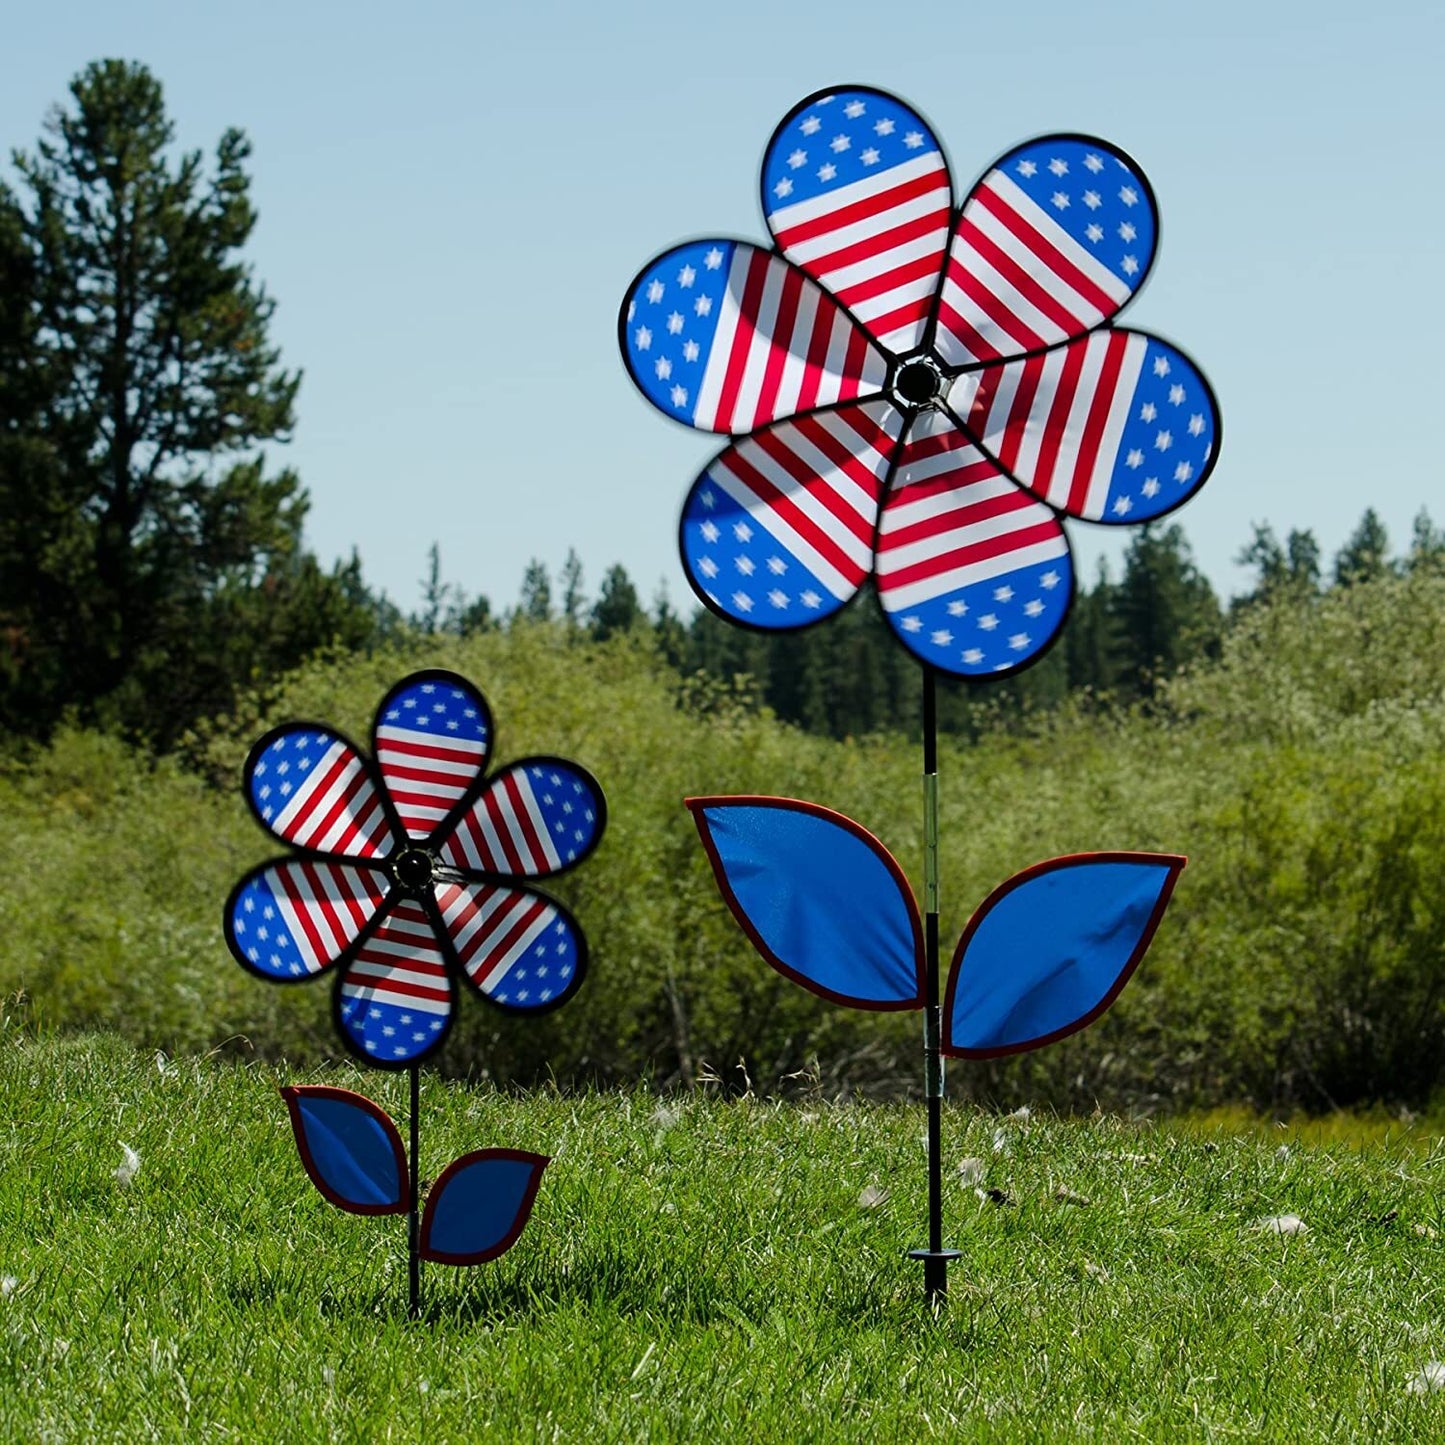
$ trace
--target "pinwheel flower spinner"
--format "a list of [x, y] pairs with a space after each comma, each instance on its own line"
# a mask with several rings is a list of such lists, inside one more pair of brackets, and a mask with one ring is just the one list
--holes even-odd
[[586, 965], [586, 941], [578, 923], [560, 904], [523, 883], [567, 870], [594, 850], [606, 825], [603, 795], [592, 775], [575, 763], [547, 755], [516, 761], [483, 781], [494, 736], [490, 711], [480, 692], [450, 672], [426, 671], [400, 681], [379, 704], [373, 725], [373, 763], [342, 735], [320, 724], [288, 724], [268, 732], [253, 746], [245, 767], [245, 795], [263, 826], [297, 850], [294, 856], [262, 865], [241, 878], [225, 905], [226, 940], [245, 968], [273, 982], [299, 981], [335, 969], [334, 1015], [339, 1032], [356, 1055], [380, 1067], [409, 1067], [441, 1047], [454, 1016], [457, 977], [505, 1010], [533, 1013], [557, 1007], [576, 992]]
[[633, 380], [655, 406], [688, 426], [735, 436], [691, 487], [680, 524], [684, 568], [703, 603], [730, 621], [769, 630], [804, 627], [839, 610], [872, 573], [886, 618], [900, 640], [927, 665], [961, 676], [998, 676], [1030, 664], [1061, 630], [1075, 581], [1061, 515], [1098, 523], [1144, 523], [1178, 506], [1203, 484], [1216, 459], [1220, 416], [1207, 381], [1187, 356], [1157, 337], [1112, 325], [1150, 271], [1159, 232], [1154, 196], [1138, 165], [1110, 143], [1080, 135], [1045, 135], [1000, 157], [955, 210], [947, 161], [930, 127], [898, 98], [864, 87], [811, 95], [781, 122], [764, 155], [761, 199], [776, 250], [728, 239], [692, 241], [659, 255], [635, 279], [619, 316], [620, 343]]

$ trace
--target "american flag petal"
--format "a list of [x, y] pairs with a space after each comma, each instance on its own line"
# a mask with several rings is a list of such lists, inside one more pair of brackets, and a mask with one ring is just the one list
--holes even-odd
[[492, 735], [492, 719], [486, 701], [472, 685], [456, 674], [430, 669], [405, 678], [390, 691], [378, 707], [373, 727], [373, 744], [379, 770], [402, 825], [411, 839], [429, 838], [484, 772]]
[[1142, 284], [1155, 254], [1158, 224], [1153, 191], [1135, 163], [1115, 146], [1089, 137], [1058, 135], [1031, 141], [1000, 158], [969, 194], [956, 225], [941, 290], [934, 349], [949, 365], [964, 366], [1018, 356], [1080, 336], [1117, 314]]
[[1220, 427], [1218, 409], [1209, 386], [1193, 363], [1174, 347], [1142, 332], [1108, 328], [1037, 356], [963, 374], [953, 384], [948, 403], [992, 457], [1025, 487], [1056, 509], [1082, 519], [1115, 524], [1146, 522], [1180, 505], [1203, 484], [1214, 464]]
[[703, 240], [676, 247], [648, 263], [630, 289], [619, 319], [619, 341], [632, 378], [646, 397], [667, 415], [702, 430], [740, 434], [784, 416], [880, 392], [887, 378], [887, 361], [859, 327], [812, 279], [771, 251], [740, 241]]
[[1073, 574], [1067, 540], [1056, 514], [1021, 490], [992, 463], [944, 412], [926, 411], [917, 418], [910, 429], [879, 524], [876, 572], [878, 593], [888, 621], [903, 644], [930, 667], [962, 677], [991, 677], [1017, 670], [1035, 659], [1061, 629], [1073, 595]]
[[717, 456], [693, 486], [684, 507], [680, 537], [683, 565], [701, 600], [725, 618], [768, 630], [800, 628], [834, 613], [855, 595], [870, 570], [873, 536], [879, 504], [904, 423], [902, 413], [886, 401], [869, 401], [779, 423], [730, 446]]
[[355, 1052], [372, 1065], [397, 1068], [415, 1063], [439, 1048], [448, 1031], [454, 1011], [455, 991], [428, 911], [420, 900], [405, 897], [389, 911], [379, 926], [364, 941], [341, 976], [335, 1003], [339, 1030]]
[[572, 996], [582, 981], [587, 959], [586, 941], [576, 920], [558, 904], [533, 890], [485, 883], [437, 883], [434, 890], [450, 943], [469, 982], [492, 1002], [508, 1009], [533, 1013], [555, 1008]]
[[947, 248], [952, 211], [952, 190], [946, 159], [931, 129], [911, 108], [891, 95], [865, 87], [819, 94], [801, 103], [781, 122], [764, 156], [761, 197], [767, 222], [780, 250], [842, 302], [882, 346], [897, 354], [917, 349], [924, 337]]
[[371, 921], [389, 890], [388, 878], [380, 870], [315, 860], [298, 859], [264, 865], [243, 877], [229, 897], [224, 914], [227, 943], [236, 959], [247, 969], [273, 981], [303, 981], [333, 964], [353, 943]]
[[338, 734], [319, 724], [286, 724], [267, 733], [253, 746], [244, 770], [246, 796], [261, 824], [286, 842], [311, 851], [367, 858], [383, 856], [393, 848], [395, 839], [370, 768], [356, 748]]
[[501, 770], [466, 810], [440, 848], [442, 862], [461, 869], [516, 878], [540, 878], [558, 873], [587, 857], [600, 840], [607, 817], [601, 788], [591, 774], [575, 763], [549, 756], [522, 759]]

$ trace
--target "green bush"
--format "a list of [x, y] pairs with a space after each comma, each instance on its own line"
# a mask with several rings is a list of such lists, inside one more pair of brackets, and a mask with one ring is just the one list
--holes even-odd
[[[239, 767], [252, 737], [281, 717], [323, 718], [362, 738], [377, 698], [405, 670], [426, 664], [453, 667], [481, 685], [497, 713], [499, 762], [544, 749], [575, 757], [599, 775], [609, 797], [610, 827], [597, 856], [554, 888], [582, 919], [594, 952], [590, 980], [571, 1006], [536, 1022], [505, 1017], [467, 996], [441, 1066], [501, 1082], [620, 1080], [647, 1073], [658, 1084], [780, 1087], [802, 1075], [829, 1092], [899, 1093], [915, 1088], [921, 1072], [918, 1017], [855, 1013], [824, 1004], [775, 974], [756, 957], [719, 900], [683, 798], [696, 793], [771, 792], [824, 802], [869, 826], [920, 876], [918, 743], [894, 736], [828, 741], [782, 725], [751, 703], [746, 686], [686, 685], [635, 638], [591, 645], [538, 625], [320, 661], [186, 743], [185, 764], [151, 761], [102, 736], [72, 732], [0, 771], [0, 798], [17, 853], [0, 889], [0, 987], [23, 992], [42, 1025], [111, 1029], [170, 1050], [242, 1047], [301, 1060], [336, 1052], [323, 985], [270, 989], [229, 962], [219, 931], [221, 900], [243, 867], [279, 851], [249, 820], [239, 796]], [[1114, 1009], [1073, 1040], [1007, 1063], [952, 1068], [951, 1093], [1046, 1099], [1060, 1106], [1194, 1107], [1229, 1100], [1279, 1107], [1429, 1100], [1445, 1072], [1445, 664], [1432, 640], [1445, 633], [1445, 582], [1423, 576], [1355, 586], [1318, 601], [1255, 609], [1235, 623], [1217, 663], [1174, 680], [1147, 711], [1110, 712], [1078, 701], [1041, 722], [940, 748], [944, 958], [974, 906], [1011, 872], [1055, 853], [1126, 848], [1184, 852], [1192, 858], [1149, 957]]]

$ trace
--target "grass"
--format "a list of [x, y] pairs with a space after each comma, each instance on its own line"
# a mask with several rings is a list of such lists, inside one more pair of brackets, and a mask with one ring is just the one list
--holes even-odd
[[[0, 1043], [0, 1437], [9, 1440], [643, 1440], [1434, 1439], [1445, 1437], [1445, 1391], [1412, 1394], [1409, 1384], [1429, 1361], [1445, 1358], [1445, 1141], [1420, 1123], [1289, 1144], [1255, 1128], [1006, 1117], [958, 1107], [946, 1115], [947, 1237], [965, 1252], [937, 1319], [922, 1306], [918, 1268], [901, 1256], [923, 1237], [923, 1114], [918, 1107], [662, 1099], [645, 1092], [518, 1097], [425, 1081], [422, 1172], [432, 1175], [465, 1148], [502, 1144], [554, 1154], [528, 1232], [501, 1261], [469, 1271], [427, 1267], [424, 1320], [406, 1319], [403, 1221], [349, 1217], [327, 1206], [302, 1175], [276, 1085], [320, 1074], [155, 1057], [105, 1037]], [[404, 1080], [331, 1071], [325, 1077], [376, 1097], [404, 1121]], [[1292, 1213], [1308, 1229], [1281, 1236], [1259, 1222]], [[134, 1179], [118, 1181], [123, 1142], [141, 1156]]]

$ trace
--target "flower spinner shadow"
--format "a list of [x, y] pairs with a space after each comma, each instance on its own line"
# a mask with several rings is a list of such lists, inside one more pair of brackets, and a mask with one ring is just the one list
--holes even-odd
[[956, 207], [947, 161], [933, 130], [908, 104], [875, 88], [853, 86], [814, 93], [777, 126], [762, 160], [762, 206], [775, 248], [722, 238], [686, 242], [654, 257], [632, 283], [619, 316], [619, 342], [632, 379], [651, 403], [685, 425], [733, 436], [690, 487], [679, 524], [683, 568], [703, 604], [731, 623], [769, 631], [807, 627], [839, 611], [870, 578], [888, 626], [923, 665], [924, 914], [894, 858], [859, 824], [814, 804], [769, 797], [689, 800], [724, 898], [767, 962], [802, 985], [850, 1007], [922, 1010], [929, 1151], [929, 1248], [917, 1250], [929, 1299], [942, 1300], [952, 1251], [942, 1246], [941, 1115], [943, 1056], [988, 1057], [1040, 1047], [1087, 1025], [1112, 1003], [1147, 949], [1185, 860], [1175, 855], [1100, 853], [1047, 860], [1005, 882], [979, 907], [956, 949], [943, 998], [939, 962], [936, 674], [993, 680], [1035, 664], [1063, 629], [1076, 585], [1064, 518], [1111, 525], [1148, 522], [1183, 504], [1206, 481], [1217, 459], [1221, 420], [1210, 385], [1174, 344], [1114, 322], [1145, 280], [1157, 252], [1159, 220], [1153, 191], [1138, 165], [1114, 144], [1078, 133], [1041, 136], [1001, 155]]
[[294, 851], [250, 870], [234, 887], [223, 910], [226, 941], [241, 966], [270, 983], [292, 984], [331, 974], [333, 1020], [348, 1050], [371, 1067], [411, 1071], [411, 1160], [391, 1119], [378, 1104], [350, 1091], [318, 1085], [283, 1089], [303, 1164], [321, 1193], [338, 1207], [361, 1214], [411, 1214], [411, 1306], [416, 1307], [419, 1260], [471, 1265], [495, 1257], [516, 1241], [530, 1213], [546, 1157], [503, 1148], [475, 1151], [453, 1162], [434, 1182], [421, 1215], [417, 1169], [420, 1064], [443, 1046], [463, 990], [510, 1014], [540, 1014], [571, 999], [587, 971], [587, 944], [580, 925], [565, 907], [531, 885], [580, 864], [598, 846], [607, 820], [603, 794], [593, 775], [577, 764], [551, 755], [523, 758], [485, 776], [496, 738], [491, 712], [481, 692], [455, 673], [430, 669], [402, 679], [381, 700], [373, 722], [371, 756], [326, 724], [288, 723], [267, 732], [251, 749], [244, 768], [244, 796], [260, 824]]
[[1203, 373], [1172, 343], [1113, 323], [1149, 274], [1160, 226], [1153, 191], [1137, 164], [1111, 143], [1078, 134], [1045, 135], [1001, 155], [955, 209], [948, 163], [931, 127], [899, 98], [857, 85], [808, 96], [780, 123], [764, 153], [762, 207], [775, 249], [721, 237], [677, 245], [647, 263], [629, 290], [618, 321], [621, 352], [645, 398], [677, 422], [735, 436], [694, 481], [683, 508], [679, 538], [685, 572], [703, 604], [731, 622], [767, 630], [802, 628], [837, 612], [872, 574], [885, 618], [901, 642], [930, 668], [972, 679], [1005, 675], [1033, 663], [1060, 633], [1072, 599], [1075, 578], [1062, 517], [1112, 525], [1148, 522], [1180, 505], [1206, 481], [1218, 453], [1219, 411]]

